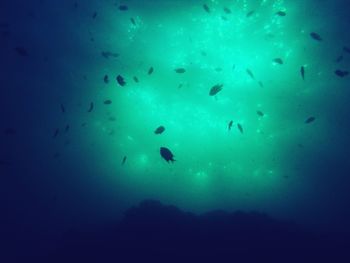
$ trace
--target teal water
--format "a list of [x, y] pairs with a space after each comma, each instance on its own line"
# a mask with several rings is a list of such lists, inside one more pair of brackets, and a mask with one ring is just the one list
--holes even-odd
[[[235, 1], [66, 1], [13, 1], [2, 11], [4, 23], [8, 23], [9, 36], [2, 34], [1, 56], [5, 62], [1, 73], [2, 89], [1, 101], [2, 113], [1, 129], [11, 127], [17, 131], [15, 135], [3, 134], [1, 158], [12, 165], [2, 165], [2, 189], [14, 218], [21, 215], [51, 231], [78, 224], [93, 224], [119, 217], [126, 208], [144, 199], [156, 199], [192, 212], [201, 213], [211, 210], [258, 210], [280, 218], [290, 219], [317, 228], [348, 228], [349, 138], [349, 77], [335, 74], [336, 70], [349, 71], [350, 53], [343, 47], [349, 47], [347, 1], [268, 1], [239, 0]], [[160, 155], [160, 146], [170, 149], [176, 161], [168, 163]], [[219, 83], [223, 89], [213, 96], [209, 95], [210, 89]], [[18, 54], [14, 47], [24, 47], [29, 55]], [[119, 74], [126, 83], [123, 87], [115, 81]], [[162, 134], [153, 133], [159, 125], [166, 127]], [[317, 33], [323, 40], [312, 38], [310, 33]], [[119, 5], [126, 5], [128, 10], [120, 10]], [[305, 80], [301, 74], [301, 66], [305, 71]], [[103, 80], [107, 74], [108, 84]], [[227, 128], [232, 120], [232, 129]], [[176, 72], [180, 67], [184, 72]]]

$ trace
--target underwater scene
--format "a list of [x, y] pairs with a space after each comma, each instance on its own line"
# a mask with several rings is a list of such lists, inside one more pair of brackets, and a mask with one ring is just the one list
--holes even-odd
[[256, 251], [267, 256], [285, 254], [319, 256], [322, 251], [343, 259], [350, 246], [350, 74], [350, 2], [345, 0], [30, 0], [3, 0], [0, 4], [0, 54], [1, 60], [0, 83], [0, 200], [1, 209], [0, 230], [4, 245], [0, 258], [1, 262], [40, 262], [137, 262], [142, 259], [182, 262], [181, 256], [204, 256], [217, 263], [229, 256], [246, 259]]

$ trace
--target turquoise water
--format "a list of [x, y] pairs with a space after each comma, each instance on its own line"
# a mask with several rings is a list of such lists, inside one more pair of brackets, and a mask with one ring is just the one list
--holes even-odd
[[[111, 220], [131, 205], [150, 198], [178, 206], [183, 210], [200, 213], [215, 209], [234, 210], [258, 210], [277, 217], [291, 219], [313, 226], [329, 227], [335, 222], [346, 222], [348, 217], [349, 105], [349, 78], [336, 75], [335, 70], [349, 70], [350, 53], [343, 47], [350, 47], [346, 1], [253, 1], [248, 0], [226, 1], [75, 1], [53, 1], [11, 2], [2, 22], [9, 24], [10, 36], [2, 36], [2, 56], [7, 63], [1, 76], [2, 86], [3, 128], [12, 127], [17, 131], [15, 136], [4, 135], [1, 157], [13, 165], [2, 168], [8, 175], [4, 193], [11, 198], [17, 214], [25, 214], [29, 220], [43, 222], [50, 227], [58, 221], [69, 226], [82, 220], [86, 223]], [[174, 155], [175, 162], [166, 162], [160, 155], [160, 147], [167, 147]], [[215, 96], [208, 95], [214, 85], [224, 85]], [[23, 56], [13, 47], [24, 47], [29, 54]], [[123, 87], [115, 81], [119, 74], [126, 83]], [[160, 135], [153, 132], [161, 125], [166, 129]], [[32, 211], [46, 211], [38, 219]], [[312, 38], [310, 33], [317, 33], [323, 40]], [[120, 10], [119, 5], [126, 5], [128, 10]], [[305, 71], [305, 80], [301, 74], [301, 66]], [[227, 127], [232, 120], [232, 128]]]

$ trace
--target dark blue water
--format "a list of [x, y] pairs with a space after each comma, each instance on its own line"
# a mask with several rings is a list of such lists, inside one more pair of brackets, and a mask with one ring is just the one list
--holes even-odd
[[34, 259], [49, 262], [91, 261], [96, 262], [119, 262], [136, 261], [139, 257], [169, 261], [175, 255], [178, 262], [182, 256], [212, 257], [214, 262], [226, 257], [260, 259], [254, 255], [307, 255], [311, 258], [322, 258], [322, 252], [341, 258], [347, 249], [350, 230], [349, 188], [350, 160], [349, 118], [350, 40], [348, 29], [350, 25], [348, 0], [315, 0], [297, 1], [285, 0], [187, 1], [155, 0], [143, 1], [3, 0], [0, 4], [0, 225], [2, 262], [29, 262]]

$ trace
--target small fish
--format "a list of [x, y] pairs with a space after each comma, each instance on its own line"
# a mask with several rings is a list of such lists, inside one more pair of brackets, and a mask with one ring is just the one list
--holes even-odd
[[273, 59], [273, 61], [274, 63], [282, 65], [283, 64], [283, 60], [280, 58], [277, 58]]
[[228, 18], [224, 16], [221, 16], [222, 20], [227, 21], [228, 21]]
[[127, 159], [127, 156], [124, 156], [122, 160], [121, 165], [124, 165]]
[[233, 125], [233, 121], [231, 120], [228, 125], [228, 130], [232, 130], [231, 129]]
[[110, 121], [116, 121], [116, 118], [112, 116], [107, 119]]
[[223, 84], [216, 84], [218, 85], [215, 85], [210, 89], [209, 94], [210, 96], [214, 96], [215, 95], [222, 90]]
[[350, 73], [348, 71], [342, 70], [336, 70], [334, 73], [338, 76], [342, 78], [348, 75]]
[[164, 126], [160, 126], [153, 132], [156, 134], [161, 134], [165, 131], [165, 127]]
[[109, 51], [102, 51], [101, 54], [104, 58], [109, 59], [107, 58], [112, 57], [116, 58], [120, 56], [119, 55], [118, 53], [114, 53]]
[[153, 67], [150, 67], [148, 71], [148, 75], [151, 75], [153, 73], [154, 69]]
[[203, 9], [208, 13], [210, 13], [210, 11], [209, 7], [205, 4], [203, 4]]
[[120, 5], [119, 8], [120, 11], [127, 11], [128, 10], [128, 6], [126, 5]]
[[67, 124], [65, 128], [65, 133], [67, 133], [68, 132], [70, 128], [69, 124]]
[[225, 7], [223, 9], [226, 14], [231, 14], [231, 10], [229, 8]]
[[14, 49], [19, 55], [24, 57], [27, 56], [28, 56], [28, 51], [23, 47], [18, 47], [20, 46], [14, 48]]
[[261, 88], [265, 87], [264, 86], [262, 82], [263, 81], [259, 81], [258, 83]]
[[243, 129], [242, 125], [238, 123], [237, 126], [237, 127], [242, 134], [243, 134]]
[[247, 74], [254, 80], [255, 80], [255, 79], [254, 75], [250, 69], [246, 69]]
[[344, 58], [341, 54], [340, 56], [336, 58], [335, 62], [337, 63], [341, 62]]
[[136, 26], [136, 22], [134, 18], [130, 18], [131, 23], [135, 26]]
[[109, 100], [105, 100], [104, 103], [105, 105], [109, 105], [112, 104], [112, 101], [108, 99]]
[[167, 161], [169, 164], [169, 161], [173, 162], [175, 161], [173, 157], [175, 156], [173, 154], [168, 148], [164, 147], [160, 147], [160, 153], [161, 157]]
[[124, 79], [121, 75], [118, 75], [116, 78], [117, 81], [120, 86], [125, 86], [126, 84], [125, 80]]
[[279, 11], [275, 13], [277, 16], [286, 16], [286, 12], [282, 11]]
[[306, 119], [305, 122], [307, 124], [314, 122], [316, 118], [314, 117], [310, 117]]
[[303, 80], [305, 80], [305, 70], [304, 66], [301, 66], [300, 73]]
[[137, 84], [139, 81], [139, 79], [135, 76], [134, 75], [133, 79]]
[[109, 52], [105, 51], [102, 51], [101, 54], [104, 58], [108, 59], [109, 57]]
[[92, 112], [92, 111], [94, 107], [94, 103], [92, 102], [91, 101], [90, 106], [88, 110], [89, 113]]
[[108, 84], [109, 83], [109, 79], [108, 75], [105, 75], [103, 79], [104, 81], [104, 83]]
[[177, 68], [176, 67], [175, 72], [181, 74], [186, 72], [187, 71], [183, 68]]
[[54, 131], [53, 138], [56, 138], [58, 136], [59, 132], [59, 128], [58, 128]]
[[350, 53], [350, 48], [345, 46], [344, 45], [343, 50], [344, 52], [349, 53]]
[[60, 108], [62, 113], [65, 113], [65, 108], [63, 104], [60, 104]]
[[217, 72], [221, 72], [222, 70], [222, 68], [220, 67], [216, 67], [215, 70]]
[[257, 115], [260, 115], [258, 116], [263, 117], [264, 115], [265, 114], [261, 111], [257, 111]]
[[201, 55], [203, 56], [207, 56], [207, 53], [205, 51], [201, 51]]
[[317, 33], [313, 32], [310, 33], [311, 38], [317, 41], [322, 41], [322, 40], [321, 36]]
[[95, 11], [92, 16], [92, 17], [94, 20], [97, 16], [97, 12]]
[[256, 12], [253, 10], [251, 11], [249, 11], [246, 15], [246, 17], [250, 17]]

